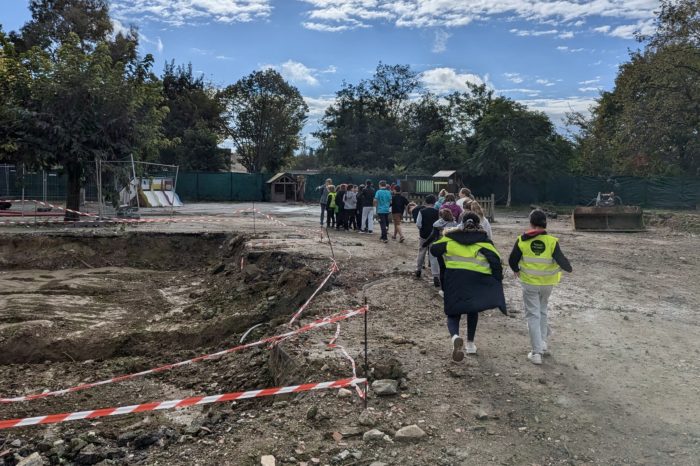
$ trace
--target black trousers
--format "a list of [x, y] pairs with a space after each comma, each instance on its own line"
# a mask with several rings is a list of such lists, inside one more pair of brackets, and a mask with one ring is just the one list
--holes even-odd
[[[467, 313], [467, 341], [472, 342], [474, 341], [476, 329], [477, 327], [479, 314], [475, 312], [473, 313]], [[460, 325], [461, 315], [454, 316], [447, 316], [447, 325], [451, 335], [459, 335], [460, 331]]]

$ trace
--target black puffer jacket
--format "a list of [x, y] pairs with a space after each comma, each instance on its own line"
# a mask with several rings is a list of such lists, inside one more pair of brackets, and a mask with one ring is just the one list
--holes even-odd
[[[441, 280], [444, 296], [444, 310], [446, 315], [458, 315], [477, 312], [497, 308], [507, 315], [507, 311], [502, 283], [503, 275], [502, 265], [499, 257], [490, 250], [483, 248], [479, 251], [486, 257], [493, 275], [488, 275], [475, 271], [459, 269], [446, 269], [444, 259], [447, 248], [446, 243], [436, 243], [431, 246], [430, 253], [437, 258], [440, 266]], [[484, 232], [453, 231], [446, 234], [447, 237], [461, 244], [466, 245], [478, 243], [492, 243]]]

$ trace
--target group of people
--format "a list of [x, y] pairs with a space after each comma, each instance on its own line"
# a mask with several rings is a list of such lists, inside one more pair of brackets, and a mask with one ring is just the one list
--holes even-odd
[[[455, 197], [448, 194], [440, 205], [433, 195], [427, 196], [415, 219], [419, 230], [419, 251], [416, 267], [416, 276], [420, 279], [426, 254], [429, 254], [433, 281], [443, 299], [452, 352], [452, 359], [458, 362], [464, 359], [465, 354], [476, 354], [475, 336], [480, 312], [496, 308], [507, 315], [507, 311], [502, 281], [504, 276], [500, 253], [493, 243], [491, 227], [477, 202], [473, 201], [469, 192], [462, 189], [460, 196], [464, 207], [456, 222], [451, 203]], [[534, 210], [529, 215], [530, 229], [517, 238], [508, 261], [510, 267], [521, 284], [526, 319], [532, 348], [527, 357], [533, 364], [540, 365], [543, 357], [548, 351], [548, 338], [551, 333], [548, 321], [548, 301], [554, 286], [560, 282], [561, 271], [572, 272], [571, 264], [562, 252], [558, 239], [546, 232], [547, 216], [542, 210]], [[466, 344], [460, 332], [460, 321], [464, 314], [467, 320]]]
[[378, 217], [381, 231], [380, 239], [384, 242], [388, 243], [389, 220], [391, 214], [394, 227], [393, 240], [398, 238], [401, 243], [405, 240], [401, 227], [403, 215], [409, 205], [408, 199], [400, 193], [400, 187], [395, 185], [389, 186], [386, 181], [380, 181], [376, 191], [371, 180], [367, 180], [364, 184], [357, 186], [346, 182], [335, 187], [331, 179], [327, 179], [325, 183], [317, 188], [321, 192], [320, 203], [321, 207], [320, 224], [324, 226], [324, 216], [326, 227], [346, 231], [353, 230], [359, 233], [373, 234], [375, 210]]
[[[380, 181], [377, 191], [369, 179], [362, 185], [342, 184], [336, 188], [328, 178], [325, 184], [317, 188], [321, 193], [321, 225], [330, 228], [350, 230], [369, 234], [373, 233], [375, 209], [381, 228], [381, 240], [388, 243], [389, 215], [393, 216], [394, 231], [393, 239], [405, 240], [401, 225], [405, 210], [412, 215], [419, 233], [419, 247], [415, 275], [421, 277], [427, 255], [434, 284], [444, 301], [453, 360], [458, 362], [464, 360], [465, 354], [476, 354], [475, 336], [480, 312], [496, 308], [507, 315], [506, 305], [502, 282], [504, 275], [500, 254], [493, 242], [491, 225], [481, 206], [473, 197], [468, 188], [462, 188], [456, 196], [443, 190], [439, 194], [426, 196], [424, 204], [419, 206], [402, 196], [399, 186], [388, 186], [385, 181]], [[554, 286], [560, 282], [561, 271], [572, 272], [572, 267], [562, 251], [557, 238], [547, 233], [547, 216], [542, 210], [533, 210], [529, 217], [530, 229], [518, 237], [509, 257], [508, 264], [521, 283], [524, 308], [532, 348], [527, 357], [534, 365], [542, 364], [542, 358], [548, 351], [548, 338], [551, 333], [548, 321], [548, 301]], [[465, 315], [467, 322], [466, 343], [460, 332], [460, 318]]]

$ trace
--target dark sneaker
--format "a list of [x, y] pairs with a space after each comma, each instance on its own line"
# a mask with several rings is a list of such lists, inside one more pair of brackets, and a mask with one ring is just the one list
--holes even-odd
[[464, 345], [464, 340], [458, 335], [454, 335], [451, 340], [452, 342], [452, 357], [453, 361], [458, 362], [462, 361], [464, 358], [464, 353], [463, 349]]
[[440, 281], [441, 280], [437, 277], [434, 277], [433, 280], [434, 286], [439, 288], [441, 286]]
[[421, 270], [417, 270], [415, 273], [416, 278], [421, 278], [422, 272]]

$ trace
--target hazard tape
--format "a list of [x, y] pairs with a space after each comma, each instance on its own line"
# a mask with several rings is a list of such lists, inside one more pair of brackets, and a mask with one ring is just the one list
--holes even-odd
[[169, 364], [132, 374], [124, 375], [101, 381], [83, 384], [70, 388], [19, 397], [0, 399], [0, 404], [30, 401], [49, 397], [58, 396], [109, 384], [121, 382], [152, 374], [159, 373], [203, 361], [216, 359], [228, 354], [263, 345], [278, 342], [297, 335], [361, 315], [368, 311], [366, 306], [355, 310], [348, 310], [312, 322], [295, 330], [224, 350], [175, 363]]
[[274, 396], [278, 395], [347, 387], [368, 383], [366, 378], [349, 378], [329, 382], [313, 383], [283, 387], [263, 389], [207, 396], [198, 396], [185, 399], [146, 403], [135, 405], [49, 415], [0, 421], [0, 429], [5, 429], [37, 425], [53, 424], [70, 421], [85, 419], [94, 419], [103, 417], [172, 409], [246, 399]]
[[307, 300], [292, 317], [288, 325], [292, 325], [297, 318], [301, 315], [315, 297], [321, 290], [326, 284], [334, 274], [340, 270], [335, 260], [333, 260], [330, 269], [329, 273], [320, 285]]
[[[335, 349], [339, 349], [345, 358], [350, 362], [353, 376], [355, 378], [357, 378], [356, 362], [349, 354], [343, 346], [336, 343], [340, 335], [340, 323], [336, 323], [336, 331], [334, 336], [328, 344], [328, 347]], [[363, 391], [356, 385], [355, 388], [360, 398], [364, 400], [366, 397], [366, 393]], [[366, 311], [369, 312], [368, 305]]]

